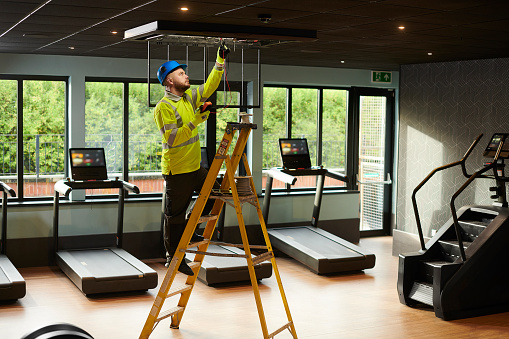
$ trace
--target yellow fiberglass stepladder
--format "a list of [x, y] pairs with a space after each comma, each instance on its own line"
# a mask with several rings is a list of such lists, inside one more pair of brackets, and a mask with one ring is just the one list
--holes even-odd
[[[246, 123], [228, 123], [222, 140], [209, 170], [208, 174], [194, 207], [176, 252], [169, 266], [139, 338], [146, 339], [161, 320], [171, 317], [171, 328], [178, 328], [198, 275], [199, 269], [205, 255], [232, 256], [238, 256], [246, 258], [251, 282], [264, 338], [272, 338], [287, 328], [295, 339], [297, 336], [272, 249], [246, 157], [242, 154], [252, 128], [256, 129], [256, 124]], [[272, 265], [286, 313], [288, 322], [270, 334], [267, 328], [254, 266], [266, 260], [270, 260]], [[218, 218], [225, 202], [234, 207], [236, 212], [243, 245], [225, 244], [243, 248], [245, 255], [217, 254], [206, 252], [209, 244], [215, 244], [210, 240], [216, 226]], [[256, 208], [266, 246], [250, 246], [242, 214], [242, 206], [247, 201]], [[195, 253], [194, 261], [190, 265], [194, 272], [194, 276], [188, 276], [184, 286], [171, 288], [179, 266], [186, 253]], [[242, 189], [240, 196], [234, 176], [239, 164], [242, 158], [251, 190], [247, 196]], [[203, 233], [204, 241], [189, 244], [197, 224], [206, 221], [207, 223]], [[220, 189], [212, 194], [213, 186], [221, 168], [223, 161], [225, 161], [226, 171]], [[177, 306], [161, 312], [165, 299], [180, 294], [180, 298]], [[209, 216], [200, 216], [209, 197], [216, 200]], [[231, 158], [227, 153], [236, 132], [240, 131]], [[267, 251], [255, 257], [251, 256], [251, 249], [263, 249]], [[196, 246], [198, 250], [188, 250]]]

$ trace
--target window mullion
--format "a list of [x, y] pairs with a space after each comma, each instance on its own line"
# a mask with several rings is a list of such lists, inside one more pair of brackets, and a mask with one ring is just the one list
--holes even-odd
[[17, 190], [18, 200], [22, 202], [24, 195], [24, 186], [23, 175], [24, 171], [23, 154], [24, 153], [23, 146], [23, 84], [23, 80], [21, 79], [17, 81], [17, 149], [16, 153], [17, 159], [16, 164], [17, 162]]

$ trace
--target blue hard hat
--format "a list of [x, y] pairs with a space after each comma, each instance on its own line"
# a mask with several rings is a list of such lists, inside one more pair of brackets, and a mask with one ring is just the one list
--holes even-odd
[[164, 80], [169, 73], [180, 67], [185, 70], [188, 66], [185, 64], [179, 64], [178, 62], [171, 60], [173, 61], [168, 61], [162, 64], [158, 70], [157, 75], [159, 82], [163, 85]]

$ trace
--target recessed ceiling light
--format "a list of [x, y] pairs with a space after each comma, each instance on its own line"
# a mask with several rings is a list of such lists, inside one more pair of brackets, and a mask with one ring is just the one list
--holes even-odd
[[405, 29], [405, 26], [399, 26], [398, 29], [403, 30]]
[[74, 46], [70, 46], [68, 47], [70, 50], [74, 50], [76, 48]]
[[114, 34], [118, 34], [118, 31], [114, 30], [113, 29], [110, 33]]
[[187, 7], [181, 7], [180, 10], [183, 11], [187, 11], [190, 9]]
[[341, 63], [345, 63], [345, 61], [343, 60], [341, 60]]
[[427, 56], [430, 56], [434, 54], [431, 52], [426, 53], [429, 55]]

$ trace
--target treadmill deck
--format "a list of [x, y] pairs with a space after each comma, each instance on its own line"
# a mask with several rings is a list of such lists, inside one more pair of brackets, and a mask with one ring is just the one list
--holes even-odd
[[[198, 280], [199, 280], [208, 285], [223, 283], [245, 281], [249, 281], [250, 279], [246, 258], [233, 257], [205, 256], [198, 274]], [[233, 247], [218, 245], [209, 245], [207, 251], [208, 252], [227, 254], [245, 254], [245, 252], [241, 249]], [[266, 261], [255, 266], [255, 273], [258, 280], [271, 277], [272, 273], [272, 266], [270, 262]], [[186, 258], [194, 261], [194, 254], [186, 254]]]
[[88, 249], [80, 250], [58, 251], [56, 256], [57, 264], [81, 291], [86, 295], [90, 294], [144, 290], [155, 288], [157, 284], [158, 277], [155, 271], [123, 249], [117, 248], [104, 248], [100, 249]]
[[374, 267], [375, 263], [375, 255], [358, 246], [319, 228], [308, 226], [301, 226], [297, 227], [287, 227], [267, 229], [272, 245], [276, 248], [307, 266], [316, 273], [321, 274], [362, 270]]

